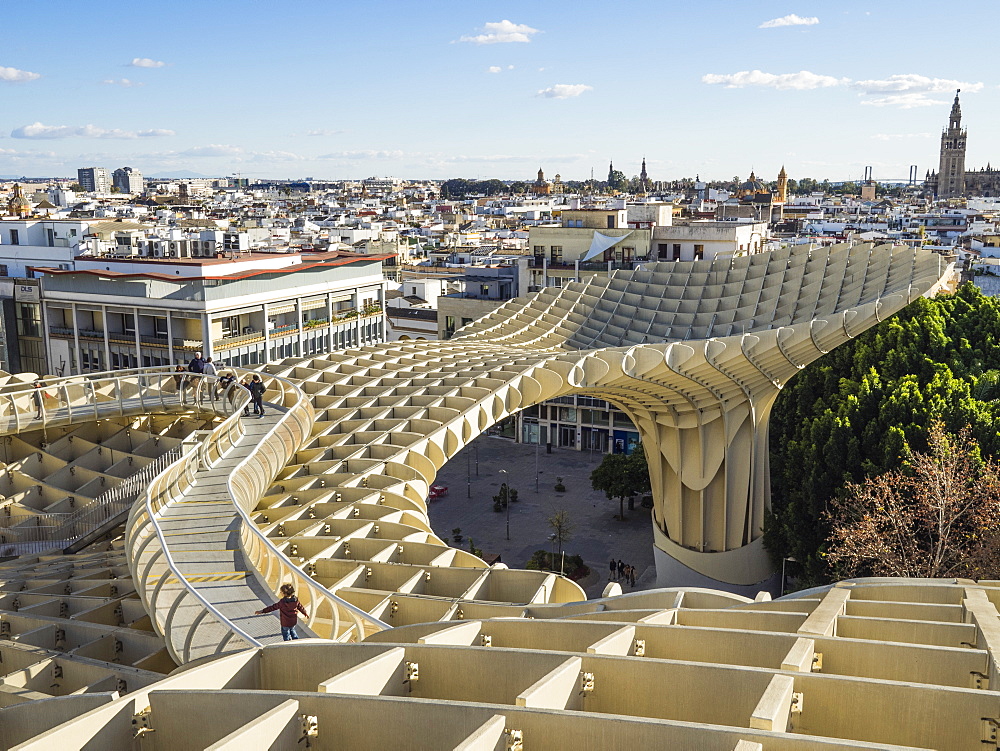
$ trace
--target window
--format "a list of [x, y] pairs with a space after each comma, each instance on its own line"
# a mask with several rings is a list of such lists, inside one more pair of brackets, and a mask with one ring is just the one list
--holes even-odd
[[10, 229], [10, 241], [12, 245], [19, 245], [19, 230]]
[[0, 264], [0, 276], [5, 277], [9, 276], [8, 269], [7, 265], [3, 264]]
[[69, 234], [70, 237], [77, 237], [78, 233], [76, 229], [70, 229]]
[[445, 317], [445, 321], [444, 338], [447, 339], [451, 338], [454, 334], [456, 329], [456, 320], [455, 316], [449, 316], [451, 315]]
[[613, 215], [608, 215], [607, 218], [607, 228], [615, 228], [615, 216]]
[[562, 261], [562, 256], [563, 246], [550, 246], [550, 260], [554, 263], [558, 263]]
[[228, 316], [221, 319], [223, 337], [226, 338], [237, 336], [240, 334], [239, 323], [239, 316]]
[[681, 256], [681, 244], [673, 244], [673, 255], [671, 259], [675, 261], [680, 260]]
[[536, 258], [540, 258], [544, 257], [544, 253], [545, 247], [542, 245], [533, 246], [533, 253]]
[[489, 284], [483, 283], [481, 286], [480, 294], [484, 297], [489, 297], [490, 289]]
[[696, 244], [694, 247], [694, 260], [703, 260], [704, 256], [704, 245]]

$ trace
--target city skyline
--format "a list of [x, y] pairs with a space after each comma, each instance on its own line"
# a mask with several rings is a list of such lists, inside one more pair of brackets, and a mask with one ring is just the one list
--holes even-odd
[[[0, 58], [0, 175], [74, 176], [78, 167], [130, 165], [151, 176], [186, 172], [217, 176], [238, 173], [246, 177], [354, 179], [372, 176], [530, 180], [539, 167], [566, 180], [603, 179], [610, 161], [628, 176], [637, 175], [643, 156], [654, 181], [695, 176], [714, 181], [754, 172], [771, 180], [783, 164], [792, 178], [856, 180], [870, 164], [877, 180], [903, 180], [914, 163], [920, 176], [937, 167], [938, 141], [956, 88], [961, 88], [970, 169], [987, 166], [999, 145], [988, 124], [1000, 113], [1000, 87], [970, 55], [943, 55], [942, 21], [962, 30], [962, 49], [982, 47], [999, 13], [989, 2], [970, 2], [947, 13], [929, 3], [755, 3], [707, 2], [696, 8], [674, 3], [632, 2], [615, 8], [591, 2], [556, 7], [514, 2], [493, 8], [448, 2], [417, 5], [383, 1], [361, 8], [303, 2], [292, 15], [225, 1], [201, 7], [182, 0], [171, 12], [117, 3], [77, 3], [52, 14], [28, 4], [5, 19], [10, 41]], [[53, 55], [37, 45], [39, 37], [80, 40], [69, 54]]]

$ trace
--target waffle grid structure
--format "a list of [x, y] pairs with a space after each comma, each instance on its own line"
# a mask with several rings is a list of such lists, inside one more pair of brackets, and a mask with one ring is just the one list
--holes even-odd
[[[819, 748], [972, 747], [1000, 725], [996, 697], [997, 591], [992, 583], [857, 581], [777, 601], [682, 587], [586, 602], [578, 585], [552, 574], [495, 567], [446, 544], [428, 525], [425, 496], [439, 468], [486, 428], [525, 407], [572, 392], [592, 395], [622, 406], [641, 431], [652, 471], [656, 545], [678, 565], [709, 579], [752, 588], [770, 574], [759, 540], [767, 500], [766, 422], [776, 393], [799, 368], [943, 283], [945, 270], [939, 256], [906, 247], [843, 246], [711, 262], [659, 264], [514, 300], [446, 342], [397, 342], [264, 366], [271, 416], [248, 428], [230, 397], [200, 445], [159, 474], [133, 509], [124, 540], [91, 550], [90, 557], [33, 556], [5, 564], [11, 595], [39, 581], [37, 609], [77, 621], [111, 608], [109, 627], [159, 635], [158, 650], [130, 654], [128, 677], [116, 659], [124, 640], [105, 633], [99, 646], [46, 622], [13, 631], [14, 617], [0, 611], [11, 645], [0, 640], [0, 658], [32, 648], [47, 650], [0, 694], [0, 745], [29, 748], [265, 746], [335, 748], [576, 748], [580, 747]], [[311, 631], [336, 640], [270, 646], [241, 623], [242, 612], [289, 577], [309, 601]], [[149, 372], [128, 389], [115, 385], [122, 420], [178, 420], [143, 415], [143, 393], [170, 391], [163, 375]], [[94, 611], [55, 601], [73, 595], [93, 570], [117, 582]], [[51, 701], [39, 687], [74, 661], [82, 666], [112, 643], [102, 674], [74, 666], [72, 682], [50, 684]], [[58, 429], [100, 430], [108, 421]], [[176, 661], [180, 672], [152, 683]], [[905, 704], [895, 723], [889, 708]]]

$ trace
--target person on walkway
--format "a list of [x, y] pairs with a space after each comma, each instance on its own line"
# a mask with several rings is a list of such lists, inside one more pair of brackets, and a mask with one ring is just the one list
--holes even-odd
[[295, 629], [299, 612], [308, 619], [308, 614], [295, 595], [293, 584], [284, 584], [280, 587], [280, 591], [283, 596], [281, 600], [261, 610], [255, 611], [255, 615], [261, 615], [278, 610], [280, 617], [281, 634], [284, 641], [294, 640], [298, 639]]
[[44, 400], [46, 395], [44, 391], [44, 382], [40, 380], [36, 380], [33, 384], [34, 389], [33, 396], [36, 408], [36, 413], [35, 418], [40, 420], [43, 416], [44, 410]]
[[625, 566], [624, 559], [619, 559], [617, 567], [618, 580], [624, 582]]
[[635, 567], [630, 565], [629, 568], [629, 574], [630, 586], [634, 588], [636, 584], [636, 578]]
[[[202, 402], [204, 402], [206, 393], [210, 395], [210, 399], [214, 401], [218, 395], [218, 388], [217, 381], [208, 381], [205, 385], [202, 395]], [[202, 373], [206, 376], [217, 376], [218, 372], [216, 367], [213, 362], [213, 359], [210, 357], [204, 360]]]
[[263, 398], [265, 391], [265, 387], [259, 375], [254, 374], [249, 386], [249, 390], [251, 395], [254, 413], [262, 417], [264, 416]]
[[229, 390], [229, 387], [236, 383], [236, 376], [231, 372], [227, 371], [219, 376], [217, 383], [217, 398], [227, 394], [228, 389], [227, 400], [231, 407], [235, 407], [236, 393], [235, 389]]
[[206, 362], [202, 355], [202, 351], [197, 351], [187, 367], [190, 372], [200, 374], [204, 372], [205, 364]]
[[247, 391], [250, 396], [250, 401], [245, 403], [243, 412], [245, 416], [249, 416], [250, 412], [249, 412], [252, 401], [252, 394], [250, 388], [251, 381], [250, 376], [245, 376], [241, 382], [240, 381], [240, 386]]
[[609, 577], [609, 581], [612, 581], [616, 579], [617, 565], [616, 559], [612, 558], [609, 565], [610, 572]]

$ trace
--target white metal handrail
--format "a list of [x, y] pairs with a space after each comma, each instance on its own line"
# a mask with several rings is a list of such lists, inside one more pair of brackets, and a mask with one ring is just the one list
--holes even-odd
[[[281, 403], [287, 410], [259, 443], [258, 448], [235, 467], [228, 479], [230, 493], [242, 521], [240, 539], [242, 548], [252, 565], [273, 589], [290, 580], [309, 613], [308, 625], [312, 628], [319, 623], [321, 604], [329, 611], [331, 627], [329, 633], [318, 633], [322, 637], [342, 641], [360, 641], [369, 634], [390, 628], [387, 624], [348, 602], [314, 580], [271, 543], [249, 515], [273, 479], [310, 435], [314, 418], [311, 402], [306, 394], [293, 383], [282, 378], [270, 376], [281, 391]], [[341, 616], [347, 616], [351, 623], [346, 629], [341, 629]], [[268, 453], [270, 448], [277, 448], [273, 461]]]
[[[137, 590], [155, 628], [166, 640], [168, 649], [175, 660], [182, 664], [191, 661], [195, 635], [209, 616], [226, 632], [213, 649], [213, 653], [222, 652], [233, 638], [238, 637], [252, 646], [261, 646], [260, 642], [226, 617], [187, 580], [172, 557], [157, 519], [157, 512], [174, 499], [178, 498], [194, 483], [196, 472], [203, 462], [211, 462], [221, 457], [237, 443], [234, 434], [242, 438], [243, 428], [240, 419], [242, 409], [249, 401], [249, 393], [241, 388], [226, 397], [234, 411], [211, 434], [206, 444], [193, 451], [188, 451], [151, 482], [145, 494], [133, 508], [126, 526], [126, 548], [127, 558]], [[182, 644], [177, 645], [170, 630], [180, 605], [186, 598], [193, 598], [202, 609], [189, 626]], [[173, 601], [163, 616], [156, 603], [167, 581], [176, 581], [184, 590]], [[158, 579], [150, 593], [150, 571], [161, 557], [167, 570]], [[143, 556], [154, 541], [158, 548], [149, 553], [144, 566], [140, 569]], [[201, 376], [196, 385], [202, 387], [215, 377]]]
[[231, 393], [244, 390], [232, 386], [221, 392], [215, 387], [216, 377], [184, 371], [176, 371], [172, 365], [152, 368], [112, 371], [55, 378], [49, 377], [36, 379], [43, 385], [37, 388], [32, 383], [0, 387], [0, 433], [17, 433], [53, 424], [64, 424], [83, 420], [193, 408], [230, 414], [236, 409]]

